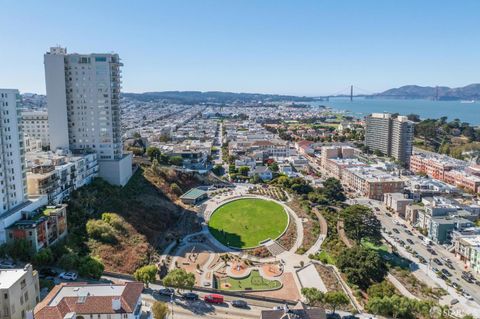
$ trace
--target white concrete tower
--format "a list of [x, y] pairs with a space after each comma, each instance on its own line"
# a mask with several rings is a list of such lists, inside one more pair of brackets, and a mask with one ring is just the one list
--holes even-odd
[[0, 215], [5, 213], [26, 202], [26, 179], [24, 145], [22, 128], [20, 124], [21, 122], [21, 115], [19, 105], [20, 96], [18, 90], [10, 89], [0, 89]]
[[44, 55], [49, 126], [51, 146], [52, 150], [68, 148], [75, 153], [86, 153], [93, 152], [97, 153], [100, 169], [100, 176], [113, 184], [124, 185], [131, 176], [131, 154], [124, 155], [121, 137], [120, 100], [121, 79], [120, 68], [122, 64], [117, 54], [67, 54], [66, 48], [54, 47]]

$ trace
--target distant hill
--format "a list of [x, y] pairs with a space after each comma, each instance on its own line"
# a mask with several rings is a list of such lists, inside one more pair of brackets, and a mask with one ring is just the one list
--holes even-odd
[[480, 100], [480, 84], [471, 84], [466, 86], [457, 88], [452, 88], [443, 86], [435, 87], [426, 86], [408, 85], [387, 90], [381, 93], [371, 95], [367, 98], [385, 98], [408, 99], [436, 99], [438, 89], [438, 100]]
[[237, 93], [213, 91], [206, 92], [194, 91], [165, 91], [163, 92], [129, 93], [123, 93], [123, 97], [144, 101], [167, 100], [173, 102], [190, 104], [191, 103], [230, 103], [238, 101], [247, 102], [270, 102], [287, 101], [304, 102], [313, 101], [313, 98], [284, 95], [248, 93]]

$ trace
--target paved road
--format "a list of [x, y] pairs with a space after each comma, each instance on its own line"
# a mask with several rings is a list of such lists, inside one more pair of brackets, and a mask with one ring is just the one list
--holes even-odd
[[[149, 306], [156, 301], [160, 301], [167, 302], [173, 311], [173, 318], [171, 313], [167, 319], [189, 319], [193, 318], [238, 319], [260, 318], [261, 311], [271, 309], [274, 307], [283, 307], [283, 304], [257, 300], [248, 298], [248, 296], [240, 297], [236, 297], [224, 295], [225, 304], [221, 305], [214, 305], [208, 304], [202, 301], [203, 297], [209, 293], [195, 291], [199, 296], [200, 300], [196, 301], [185, 301], [177, 296], [172, 304], [170, 297], [158, 294], [158, 290], [165, 287], [154, 284], [150, 284], [149, 288], [144, 291], [142, 298], [145, 304]], [[249, 309], [242, 309], [236, 308], [231, 305], [231, 301], [240, 299], [245, 301], [249, 304]], [[108, 276], [101, 276], [104, 281], [128, 281]], [[375, 317], [370, 314], [360, 314], [356, 315], [361, 319], [370, 319]], [[337, 311], [341, 316], [350, 314], [342, 311]]]
[[[408, 225], [399, 217], [387, 211], [382, 202], [366, 199], [355, 199], [351, 201], [372, 207], [386, 232], [391, 232], [391, 235], [384, 234], [388, 241], [395, 246], [400, 254], [408, 258], [416, 263], [419, 271], [423, 273], [419, 275], [424, 277], [424, 278], [431, 281], [430, 286], [434, 283], [443, 288], [454, 298], [458, 299], [466, 308], [480, 311], [480, 287], [475, 284], [470, 284], [461, 278], [463, 266], [455, 257], [452, 253], [448, 252], [443, 246], [435, 244], [431, 246], [436, 253], [436, 255], [430, 253], [422, 240], [419, 239], [420, 233]], [[458, 284], [469, 294], [474, 298], [474, 301], [469, 301], [458, 293], [451, 287], [447, 286], [445, 282], [434, 273], [433, 268], [440, 270], [447, 269], [452, 275], [449, 280]], [[397, 242], [393, 240], [393, 236], [405, 242], [405, 248], [407, 244], [416, 252], [426, 260], [427, 264], [422, 264]], [[454, 267], [453, 270], [446, 267], [442, 257], [451, 260]], [[438, 265], [433, 261], [436, 257], [442, 265]], [[413, 235], [408, 235], [407, 230], [411, 231]], [[393, 229], [397, 229], [398, 233], [394, 232]], [[414, 243], [412, 244], [406, 240], [410, 240]], [[391, 217], [386, 214], [391, 214]]]

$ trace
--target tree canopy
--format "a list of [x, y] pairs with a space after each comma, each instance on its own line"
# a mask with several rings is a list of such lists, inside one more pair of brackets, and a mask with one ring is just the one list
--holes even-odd
[[192, 289], [195, 283], [195, 275], [192, 273], [187, 272], [183, 269], [177, 269], [170, 271], [162, 280], [164, 285], [168, 287], [171, 287], [179, 289]]
[[141, 267], [135, 271], [134, 276], [135, 280], [143, 282], [148, 288], [149, 283], [154, 282], [156, 278], [157, 270], [158, 272], [157, 266], [153, 265], [148, 265]]
[[358, 286], [362, 289], [367, 289], [373, 282], [381, 282], [385, 277], [388, 270], [385, 262], [376, 251], [359, 246], [351, 248], [348, 248], [341, 251], [337, 258], [337, 266], [346, 276], [349, 282]]
[[370, 208], [366, 206], [356, 204], [348, 207], [343, 210], [342, 215], [344, 219], [344, 227], [346, 232], [349, 237], [354, 240], [359, 244], [363, 238], [369, 239], [374, 242], [380, 241], [381, 237], [381, 223]]

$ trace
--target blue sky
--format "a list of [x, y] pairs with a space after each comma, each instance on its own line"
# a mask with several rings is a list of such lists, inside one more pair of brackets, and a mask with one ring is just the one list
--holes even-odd
[[45, 93], [43, 55], [49, 47], [58, 44], [68, 47], [69, 52], [81, 53], [114, 51], [119, 53], [125, 65], [123, 69], [123, 92], [136, 92], [172, 90], [211, 90], [309, 95], [330, 94], [340, 92], [352, 84], [367, 92], [374, 92], [407, 84], [460, 86], [480, 81], [480, 35], [480, 1], [380, 0], [322, 1], [234, 0], [108, 1], [85, 0], [79, 1], [23, 1], [3, 0], [0, 21], [0, 87], [17, 88], [24, 92]]

